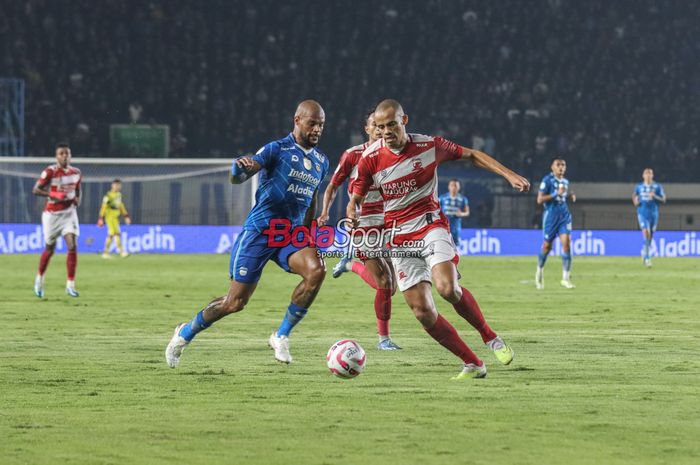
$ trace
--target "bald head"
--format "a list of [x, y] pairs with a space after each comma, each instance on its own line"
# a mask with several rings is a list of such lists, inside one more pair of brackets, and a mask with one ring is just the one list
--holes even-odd
[[401, 116], [405, 114], [403, 109], [400, 103], [393, 99], [385, 99], [378, 104], [374, 112], [384, 112], [390, 110]]
[[310, 100], [305, 100], [299, 103], [295, 112], [295, 117], [306, 117], [310, 116], [325, 117], [325, 113], [322, 107], [317, 101], [309, 99]]
[[374, 114], [375, 124], [386, 144], [393, 149], [402, 149], [408, 141], [406, 130], [406, 125], [409, 117], [405, 114], [401, 105], [398, 101], [391, 99], [386, 99], [379, 103], [376, 108]]
[[293, 134], [297, 143], [303, 147], [308, 149], [316, 146], [320, 139], [325, 122], [325, 112], [319, 103], [314, 100], [303, 100], [298, 106], [295, 112], [294, 121], [294, 127]]

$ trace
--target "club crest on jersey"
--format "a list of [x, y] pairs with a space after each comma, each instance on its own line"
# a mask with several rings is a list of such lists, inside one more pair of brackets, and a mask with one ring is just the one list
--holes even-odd
[[422, 163], [423, 162], [419, 159], [417, 159], [413, 161], [413, 171], [418, 171], [422, 169], [423, 168]]
[[308, 158], [304, 158], [304, 161], [303, 161], [305, 169], [309, 170], [310, 169], [312, 168], [312, 162]]

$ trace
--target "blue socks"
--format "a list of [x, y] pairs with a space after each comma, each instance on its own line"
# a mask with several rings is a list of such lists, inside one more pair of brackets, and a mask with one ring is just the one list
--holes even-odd
[[566, 272], [570, 272], [571, 268], [572, 260], [571, 253], [561, 253], [563, 271]]
[[648, 259], [650, 255], [650, 248], [652, 240], [650, 238], [648, 239], [645, 238], [644, 245], [643, 254], [645, 259]]
[[538, 255], [538, 266], [539, 268], [543, 268], [546, 262], [548, 256], [548, 252], [546, 253], [545, 253], [541, 251], [540, 252]]
[[302, 320], [307, 313], [308, 309], [298, 306], [291, 302], [283, 320], [277, 332], [278, 337], [282, 336], [286, 336], [288, 337], [293, 328]]
[[203, 309], [189, 322], [183, 326], [179, 333], [182, 338], [189, 342], [200, 332], [205, 329], [212, 325], [209, 323], [205, 322], [203, 315]]

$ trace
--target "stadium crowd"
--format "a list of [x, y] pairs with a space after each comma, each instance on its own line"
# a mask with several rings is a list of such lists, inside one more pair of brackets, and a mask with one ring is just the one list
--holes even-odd
[[491, 153], [530, 177], [540, 177], [555, 152], [567, 158], [572, 179], [636, 181], [645, 165], [654, 166], [662, 180], [697, 180], [700, 172], [700, 22], [700, 2], [642, 0], [631, 2], [556, 0], [482, 2], [435, 0], [405, 4], [399, 1], [299, 2], [256, 1], [114, 0], [97, 4], [89, 0], [30, 0], [2, 3], [6, 14], [0, 14], [0, 69], [3, 76], [21, 77], [27, 81], [27, 153], [32, 156], [47, 155], [56, 139], [69, 139], [77, 155], [109, 156], [108, 126], [113, 123], [170, 124], [172, 156], [226, 157], [256, 148], [272, 136], [284, 136], [291, 128], [290, 115], [299, 99], [316, 97], [327, 110], [327, 126], [322, 145], [334, 162], [345, 147], [360, 141], [364, 111], [383, 97], [397, 98], [407, 106], [412, 131], [440, 134]]

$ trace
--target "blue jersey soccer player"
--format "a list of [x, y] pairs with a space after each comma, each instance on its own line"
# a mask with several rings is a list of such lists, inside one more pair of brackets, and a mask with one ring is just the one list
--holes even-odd
[[652, 239], [658, 223], [658, 204], [666, 202], [666, 196], [661, 185], [653, 181], [654, 174], [652, 168], [646, 168], [643, 172], [643, 178], [644, 182], [637, 185], [633, 198], [633, 203], [637, 208], [637, 214], [639, 225], [644, 237], [644, 244], [642, 252], [643, 263], [648, 267], [651, 267], [650, 248]]
[[547, 257], [551, 250], [554, 239], [559, 236], [562, 248], [561, 252], [563, 272], [561, 283], [565, 288], [571, 289], [575, 287], [570, 279], [571, 261], [570, 239], [572, 218], [567, 203], [568, 195], [574, 203], [576, 199], [574, 194], [570, 192], [569, 180], [563, 177], [566, 171], [566, 161], [560, 158], [554, 158], [551, 165], [552, 172], [544, 177], [540, 185], [537, 200], [537, 204], [544, 204], [544, 212], [542, 220], [544, 239], [538, 258], [538, 265], [536, 275], [536, 289], [544, 289], [544, 275], [543, 271]]
[[300, 275], [302, 279], [292, 293], [291, 301], [279, 328], [270, 335], [268, 342], [279, 362], [290, 363], [292, 359], [289, 350], [289, 333], [300, 322], [317, 295], [325, 276], [325, 265], [312, 243], [302, 248], [292, 242], [272, 244], [268, 241], [273, 238], [265, 233], [272, 220], [286, 221], [290, 228], [309, 224], [314, 217], [318, 186], [328, 173], [329, 163], [325, 155], [315, 149], [323, 130], [325, 114], [321, 106], [313, 100], [306, 100], [299, 104], [294, 117], [294, 131], [286, 137], [267, 144], [254, 155], [239, 158], [234, 161], [231, 174], [231, 183], [242, 183], [260, 170], [260, 184], [256, 194], [256, 204], [249, 214], [243, 228], [231, 251], [230, 270], [230, 287], [227, 295], [213, 300], [189, 322], [178, 325], [165, 353], [168, 365], [173, 368], [177, 366], [184, 349], [198, 333], [225, 316], [242, 310], [254, 292], [265, 264], [271, 259], [287, 272]]
[[439, 197], [440, 207], [442, 211], [448, 219], [450, 227], [450, 232], [455, 246], [458, 247], [460, 243], [460, 233], [462, 225], [462, 218], [468, 217], [470, 213], [468, 199], [464, 196], [460, 194], [460, 182], [456, 179], [451, 179], [448, 184], [448, 192]]

